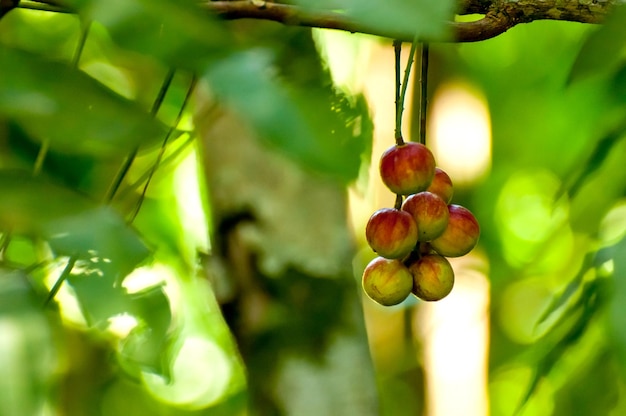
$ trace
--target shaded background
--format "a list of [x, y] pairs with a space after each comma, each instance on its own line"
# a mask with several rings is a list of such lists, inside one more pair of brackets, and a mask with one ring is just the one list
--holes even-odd
[[[393, 204], [394, 197], [377, 177], [377, 157], [393, 143], [394, 97], [393, 51], [389, 39], [247, 21], [220, 22], [182, 1], [68, 1], [80, 14], [14, 9], [0, 19], [0, 251], [2, 255], [0, 287], [0, 415], [382, 414], [391, 415], [617, 415], [625, 413], [626, 305], [626, 168], [626, 76], [624, 54], [626, 12], [619, 8], [604, 26], [542, 21], [518, 26], [492, 40], [469, 44], [431, 43], [427, 142], [456, 185], [453, 201], [471, 208], [483, 227], [478, 248], [454, 263], [457, 279], [451, 296], [433, 305], [411, 298], [396, 307], [382, 308], [363, 296], [360, 286], [361, 271], [374, 255], [364, 241], [364, 226], [373, 210]], [[426, 9], [423, 2], [378, 13], [368, 0], [348, 13], [382, 27], [422, 22], [420, 36], [445, 37], [444, 19], [451, 15], [451, 1]], [[404, 123], [406, 136], [417, 138], [417, 82], [412, 81]]]

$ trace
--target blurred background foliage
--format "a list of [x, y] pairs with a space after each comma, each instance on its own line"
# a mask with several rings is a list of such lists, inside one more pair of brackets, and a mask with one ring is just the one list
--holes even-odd
[[[360, 293], [360, 273], [373, 255], [364, 240], [363, 227], [372, 211], [394, 202], [376, 176], [379, 152], [393, 143], [393, 58], [390, 39], [246, 21], [223, 22], [198, 11], [194, 2], [77, 0], [65, 2], [75, 13], [14, 8], [0, 18], [0, 369], [0, 415], [232, 415], [241, 414], [618, 415], [626, 413], [626, 63], [624, 59], [626, 8], [617, 8], [603, 26], [544, 21], [516, 27], [494, 39], [472, 44], [432, 43], [429, 89], [431, 108], [427, 141], [456, 184], [454, 201], [471, 208], [481, 222], [482, 236], [475, 254], [457, 263], [457, 289], [437, 306], [409, 300], [394, 308], [380, 308]], [[315, 7], [337, 9], [369, 25], [391, 28], [421, 22], [419, 35], [444, 40], [453, 2], [394, 2], [380, 14], [378, 2], [325, 1]], [[253, 291], [239, 288], [236, 274], [254, 276]], [[418, 107], [409, 102], [406, 125], [414, 126]], [[234, 253], [228, 236], [243, 223]], [[283, 359], [303, 355], [305, 365]], [[237, 115], [234, 120], [223, 116], [225, 109]], [[341, 395], [328, 400], [328, 388]]]

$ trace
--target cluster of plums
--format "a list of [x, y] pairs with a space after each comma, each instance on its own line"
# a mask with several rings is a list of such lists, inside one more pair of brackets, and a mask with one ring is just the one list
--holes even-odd
[[373, 300], [382, 305], [389, 306], [398, 304], [406, 299], [411, 293], [424, 301], [438, 301], [450, 293], [454, 284], [454, 271], [446, 257], [460, 257], [470, 252], [478, 241], [480, 230], [477, 220], [469, 210], [459, 205], [450, 204], [453, 193], [452, 181], [445, 171], [437, 167], [431, 151], [424, 145], [412, 141], [386, 149], [380, 160], [380, 173], [383, 183], [393, 192], [403, 197], [401, 208], [382, 208], [373, 213], [366, 226], [366, 238], [370, 246], [379, 256], [370, 262], [364, 270], [362, 284], [365, 292]]

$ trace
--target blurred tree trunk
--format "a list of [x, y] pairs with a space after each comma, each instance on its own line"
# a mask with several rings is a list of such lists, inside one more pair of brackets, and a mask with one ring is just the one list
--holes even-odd
[[213, 250], [210, 262], [210, 273], [226, 318], [237, 340], [248, 371], [251, 410], [253, 414], [321, 415], [325, 414], [358, 415], [378, 414], [376, 387], [361, 309], [360, 295], [351, 265], [354, 248], [347, 221], [346, 188], [310, 173], [282, 155], [262, 145], [235, 115], [221, 108], [217, 109], [204, 97], [196, 122], [201, 139], [206, 178], [209, 189], [213, 231]]

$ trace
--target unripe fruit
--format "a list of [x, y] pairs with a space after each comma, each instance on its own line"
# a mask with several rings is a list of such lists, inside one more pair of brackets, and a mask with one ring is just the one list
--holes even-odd
[[394, 193], [403, 195], [407, 195], [419, 192], [424, 190], [430, 185], [435, 173], [435, 160], [433, 155], [427, 147], [419, 143], [412, 142], [408, 142], [401, 145], [395, 145], [385, 151], [381, 157], [379, 166], [381, 178], [384, 184]]
[[381, 256], [390, 259], [402, 258], [411, 252], [417, 243], [418, 235], [418, 229], [415, 221], [413, 217], [410, 213], [404, 211], [391, 208], [384, 208], [375, 212], [370, 218], [366, 226], [366, 239], [372, 249]]
[[434, 193], [442, 198], [446, 203], [446, 204], [450, 204], [453, 194], [453, 185], [451, 179], [447, 173], [442, 169], [436, 166], [434, 176], [432, 181], [430, 185], [427, 189], [427, 191]]
[[405, 300], [411, 292], [414, 284], [413, 277], [407, 268], [400, 260], [385, 259], [381, 257], [377, 257], [368, 264], [363, 273], [362, 284], [365, 293], [374, 301], [384, 306], [390, 306], [398, 304]]
[[468, 253], [476, 246], [480, 233], [480, 228], [478, 222], [472, 213], [464, 207], [459, 205], [448, 205], [449, 215], [448, 226], [442, 235], [430, 242], [431, 247], [443, 256], [450, 257], [457, 257], [462, 256]]
[[409, 270], [413, 277], [413, 286], [412, 293], [419, 298], [426, 301], [437, 301], [442, 299], [450, 293], [454, 285], [454, 272], [449, 262], [445, 257], [435, 254], [427, 254], [408, 265]]
[[403, 202], [402, 210], [410, 213], [416, 222], [418, 231], [418, 241], [423, 242], [427, 242], [440, 236], [448, 226], [449, 212], [446, 202], [437, 195], [430, 192], [426, 191], [411, 195]]

